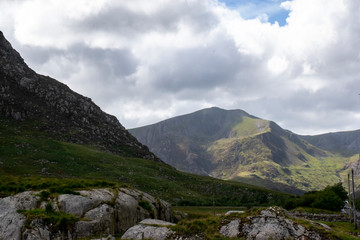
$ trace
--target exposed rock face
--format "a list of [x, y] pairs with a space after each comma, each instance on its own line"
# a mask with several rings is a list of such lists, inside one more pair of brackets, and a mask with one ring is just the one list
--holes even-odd
[[108, 151], [119, 154], [150, 159], [160, 161], [154, 154], [149, 151], [147, 147], [138, 142], [119, 122], [116, 118], [103, 112], [98, 106], [93, 103], [91, 99], [78, 94], [65, 85], [49, 77], [40, 75], [36, 73], [27, 66], [19, 54], [13, 48], [0, 31], [0, 116], [17, 120], [23, 120], [27, 119], [34, 120], [38, 123], [38, 130], [43, 130], [49, 133], [56, 138], [62, 140], [76, 143], [96, 145]]
[[74, 215], [80, 218], [71, 228], [66, 230], [54, 228], [51, 224], [41, 219], [33, 219], [25, 225], [26, 220], [25, 216], [17, 212], [17, 210], [29, 210], [43, 207], [47, 204], [41, 201], [40, 197], [36, 196], [39, 192], [25, 192], [13, 196], [0, 199], [0, 239], [11, 239], [18, 240], [23, 239], [30, 240], [70, 239], [82, 237], [87, 237], [98, 234], [105, 234], [112, 235], [122, 233], [142, 220], [149, 217], [156, 218], [166, 221], [172, 221], [170, 204], [140, 191], [121, 188], [116, 190], [106, 189], [96, 189], [84, 191], [79, 191], [80, 195], [63, 194], [51, 199], [47, 201], [53, 204], [55, 209]]
[[39, 219], [35, 219], [30, 223], [30, 227], [26, 228], [22, 235], [22, 240], [50, 240], [48, 239], [55, 240], [68, 239], [72, 239], [71, 233], [69, 232], [54, 231], [49, 227], [45, 221]]
[[[161, 221], [153, 219], [146, 219], [142, 221], [141, 220], [140, 224], [134, 226], [126, 231], [122, 237], [122, 239], [135, 239], [133, 240], [140, 239], [138, 240], [143, 239], [162, 240], [169, 239], [169, 237], [175, 232], [164, 226], [174, 225], [176, 225], [169, 222]], [[150, 226], [152, 225], [158, 225], [156, 226]]]
[[220, 230], [220, 234], [227, 237], [237, 237], [240, 232], [239, 231], [239, 225], [241, 221], [238, 219], [232, 221], [226, 225], [222, 226]]
[[227, 224], [221, 227], [220, 234], [227, 237], [243, 237], [247, 239], [265, 240], [272, 239], [284, 240], [287, 239], [322, 239], [318, 233], [308, 230], [304, 227], [299, 224], [295, 223], [285, 215], [285, 210], [278, 207], [271, 207], [261, 211], [259, 215], [250, 216], [245, 219], [236, 219], [231, 221]]
[[33, 192], [24, 192], [13, 196], [0, 199], [0, 239], [8, 239], [21, 240], [21, 230], [25, 223], [26, 217], [16, 211], [22, 209], [27, 210], [36, 208], [38, 202], [40, 198], [36, 196], [34, 196]]

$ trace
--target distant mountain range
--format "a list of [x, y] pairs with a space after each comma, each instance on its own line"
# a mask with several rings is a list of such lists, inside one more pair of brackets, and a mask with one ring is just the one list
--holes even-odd
[[354, 131], [350, 131], [330, 133], [312, 136], [300, 136], [305, 140], [317, 147], [331, 152], [336, 154], [340, 154], [344, 156], [351, 156], [360, 153], [360, 130], [356, 130]]
[[129, 130], [136, 138], [164, 161], [179, 170], [229, 180], [234, 180], [292, 193], [300, 193], [305, 190], [311, 190], [320, 189], [330, 184], [334, 184], [341, 180], [345, 180], [348, 167], [358, 163], [356, 153], [360, 151], [360, 131], [338, 133], [315, 136], [301, 136], [283, 129], [274, 122], [255, 117], [241, 110], [225, 110], [214, 107], [189, 114], [168, 119], [155, 124]]

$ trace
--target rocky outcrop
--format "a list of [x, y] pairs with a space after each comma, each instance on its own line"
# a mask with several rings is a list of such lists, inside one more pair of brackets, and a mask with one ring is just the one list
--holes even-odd
[[241, 221], [238, 219], [234, 220], [233, 220], [229, 223], [221, 227], [220, 232], [221, 235], [231, 238], [229, 237], [236, 237], [238, 236], [240, 232], [239, 231], [239, 226]]
[[[171, 205], [162, 200], [153, 197], [141, 191], [130, 189], [121, 188], [119, 189], [97, 189], [82, 191], [78, 191], [79, 195], [66, 194], [62, 194], [58, 196], [52, 196], [45, 201], [38, 196], [40, 192], [25, 192], [12, 196], [0, 199], [0, 239], [12, 239], [17, 240], [24, 239], [29, 240], [36, 239], [40, 240], [61, 239], [73, 239], [87, 237], [100, 234], [111, 235], [122, 233], [142, 220], [149, 217], [159, 219], [166, 221], [172, 221], [171, 210]], [[29, 210], [43, 208], [49, 203], [53, 205], [53, 209], [78, 217], [78, 220], [72, 226], [68, 226], [64, 228], [58, 227], [42, 218], [28, 218], [17, 210]]]
[[249, 216], [244, 219], [240, 218], [234, 219], [222, 226], [220, 230], [220, 234], [227, 237], [242, 237], [246, 239], [254, 239], [259, 240], [276, 239], [280, 240], [291, 239], [312, 239], [317, 240], [323, 239], [319, 234], [313, 231], [308, 230], [303, 226], [296, 223], [287, 217], [286, 211], [278, 207], [271, 207], [264, 210], [260, 211], [260, 213], [252, 216]]
[[162, 240], [169, 239], [170, 237], [174, 232], [166, 226], [171, 226], [176, 225], [172, 223], [159, 220], [150, 219], [146, 219], [142, 221], [141, 220], [140, 224], [134, 226], [126, 231], [122, 237], [122, 239], [133, 239], [135, 240], [140, 239], [138, 240], [143, 239]]
[[52, 136], [60, 140], [83, 144], [97, 145], [104, 150], [114, 153], [126, 156], [145, 158], [160, 161], [154, 154], [149, 151], [147, 147], [138, 142], [119, 122], [115, 117], [105, 113], [98, 106], [93, 103], [91, 99], [83, 96], [73, 91], [67, 86], [47, 76], [39, 75], [29, 68], [19, 54], [13, 48], [0, 31], [0, 116], [16, 120], [34, 120], [39, 131], [45, 131]]
[[26, 217], [16, 211], [21, 209], [28, 210], [36, 208], [38, 202], [40, 197], [35, 196], [35, 192], [24, 192], [16, 195], [17, 196], [12, 196], [0, 199], [0, 239], [9, 239], [20, 240], [22, 237], [21, 229], [22, 229], [25, 223]]

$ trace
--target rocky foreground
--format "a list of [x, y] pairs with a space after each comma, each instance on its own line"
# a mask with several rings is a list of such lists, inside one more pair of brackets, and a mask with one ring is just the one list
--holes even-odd
[[[146, 193], [137, 190], [121, 188], [119, 189], [98, 189], [78, 191], [79, 195], [69, 194], [63, 194], [56, 196], [50, 196], [45, 200], [41, 192], [28, 191], [4, 198], [0, 199], [0, 240], [39, 240], [62, 239], [74, 239], [91, 236], [104, 234], [113, 236], [117, 234], [122, 233], [142, 220], [148, 218], [154, 218], [172, 222], [171, 209], [171, 205], [163, 200], [157, 199]], [[39, 215], [39, 217], [26, 217], [26, 211], [37, 209], [47, 209], [50, 203], [53, 210], [56, 214], [66, 213], [78, 220], [72, 225], [67, 225], [66, 222], [58, 224], [53, 223], [43, 215]]]
[[[224, 218], [218, 232], [220, 236], [231, 239], [238, 238], [250, 240], [267, 240], [271, 239], [275, 240], [287, 240], [291, 239], [302, 240], [314, 240], [329, 239], [314, 231], [309, 230], [303, 226], [296, 223], [288, 217], [286, 212], [284, 209], [277, 207], [269, 207], [252, 216], [245, 217], [238, 215], [234, 215]], [[172, 228], [173, 224], [157, 220], [150, 221], [146, 219], [133, 227], [126, 231], [122, 238], [123, 239], [148, 239], [163, 240], [167, 239], [180, 240], [201, 240], [207, 238], [202, 233], [190, 235], [188, 234], [180, 234], [176, 232], [176, 228]], [[322, 227], [326, 228], [327, 227], [324, 223]]]
[[[135, 189], [117, 188], [104, 188], [78, 191], [71, 194], [51, 194], [45, 191], [28, 191], [0, 199], [0, 240], [39, 240], [90, 239], [95, 236], [109, 236], [104, 239], [115, 239], [115, 236], [122, 236], [121, 239], [188, 240], [209, 239], [205, 232], [200, 231], [194, 232], [183, 229], [186, 224], [192, 224], [192, 221], [181, 221], [175, 224], [174, 220], [179, 221], [178, 213], [173, 216], [170, 204], [162, 200]], [[300, 240], [314, 239], [318, 240], [329, 239], [324, 233], [331, 229], [324, 224], [312, 222], [311, 224], [316, 224], [316, 228], [309, 228], [296, 222], [296, 217], [279, 207], [270, 207], [265, 209], [254, 211], [244, 214], [237, 213], [217, 218], [217, 222], [212, 232], [223, 239], [234, 239], [234, 238], [263, 240], [268, 239], [275, 239], [279, 240], [292, 239]], [[68, 217], [54, 222], [54, 216], [63, 216], [64, 214]], [[63, 219], [73, 219], [67, 222]]]
[[[167, 239], [186, 240], [207, 239], [203, 233], [185, 234], [177, 231], [177, 227], [174, 223], [170, 204], [141, 191], [125, 188], [113, 189], [104, 188], [78, 191], [73, 194], [51, 194], [47, 196], [42, 192], [29, 191], [0, 199], [0, 239], [27, 240], [74, 239], [96, 236], [110, 236], [110, 240], [115, 238], [111, 236], [118, 236], [122, 235], [122, 239], [146, 239], [163, 240]], [[239, 214], [234, 214], [224, 217], [216, 230], [217, 234], [225, 238], [264, 239], [328, 239], [322, 235], [293, 221], [285, 210], [278, 207], [270, 207], [246, 216]], [[51, 210], [50, 214], [66, 214], [76, 219], [70, 224], [53, 222], [43, 214], [36, 215], [36, 211], [44, 213], [49, 210], [49, 205]], [[35, 215], [28, 214], [35, 211]]]

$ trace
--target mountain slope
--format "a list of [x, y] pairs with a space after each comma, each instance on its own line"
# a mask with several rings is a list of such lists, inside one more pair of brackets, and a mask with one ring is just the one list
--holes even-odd
[[129, 130], [141, 143], [150, 144], [153, 152], [156, 152], [159, 157], [169, 164], [181, 170], [199, 174], [207, 175], [211, 168], [211, 163], [207, 161], [208, 155], [203, 146], [216, 140], [227, 136], [233, 127], [235, 121], [249, 114], [241, 111], [236, 111], [227, 113], [221, 109], [214, 108], [182, 116], [164, 121], [147, 127], [143, 127]]
[[136, 188], [168, 201], [174, 204], [187, 205], [211, 205], [214, 196], [217, 205], [246, 205], [253, 206], [271, 204], [281, 205], [288, 196], [283, 194], [240, 183], [220, 180], [208, 177], [195, 175], [178, 171], [166, 164], [146, 159], [124, 157], [104, 152], [93, 146], [83, 145], [49, 139], [43, 131], [37, 129], [32, 121], [15, 122], [10, 119], [2, 119], [0, 125], [0, 198], [4, 192], [13, 191], [19, 188], [25, 189], [33, 182], [44, 182], [45, 189], [50, 181], [62, 182], [65, 178], [68, 182], [74, 181], [74, 188], [77, 184], [91, 180], [105, 180]]
[[294, 133], [283, 129], [273, 122], [254, 117], [241, 110], [223, 110], [216, 107], [169, 119], [149, 126], [128, 130], [141, 142], [146, 145], [165, 162], [181, 170], [194, 173], [213, 176], [220, 179], [233, 180], [255, 184], [262, 186], [293, 193], [299, 193], [303, 190], [311, 190], [320, 189], [330, 184], [339, 182], [339, 174], [346, 164], [346, 159], [316, 147], [307, 142]]
[[330, 133], [323, 134], [319, 135], [309, 136], [300, 136], [305, 140], [314, 145], [320, 148], [334, 153], [338, 153], [347, 156], [351, 156], [360, 152], [360, 130], [353, 131], [349, 131]]
[[49, 77], [43, 76], [36, 73], [27, 66], [19, 54], [13, 48], [0, 31], [0, 115], [7, 118], [11, 118], [18, 121], [31, 120], [38, 122], [40, 128], [56, 139], [76, 143], [96, 145], [102, 149], [122, 155], [145, 158], [160, 161], [154, 154], [149, 151], [147, 147], [138, 142], [118, 121], [115, 117], [105, 113], [88, 98], [76, 93], [65, 85]]

